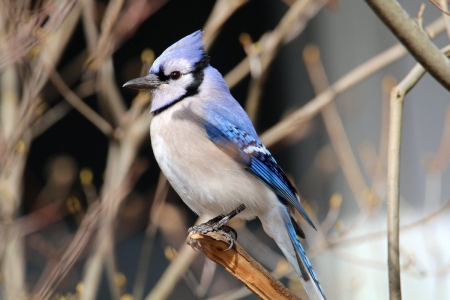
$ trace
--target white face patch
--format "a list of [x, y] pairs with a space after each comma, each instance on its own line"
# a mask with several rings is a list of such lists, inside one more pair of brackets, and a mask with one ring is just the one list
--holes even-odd
[[189, 74], [182, 75], [179, 79], [175, 80], [169, 79], [168, 83], [161, 84], [158, 88], [152, 91], [153, 97], [152, 96], [151, 110], [152, 112], [158, 110], [171, 104], [181, 99], [188, 91], [188, 87], [191, 86], [194, 81], [193, 75], [189, 73]]
[[182, 74], [186, 74], [191, 72], [192, 70], [193, 72], [193, 67], [192, 62], [191, 62], [186, 59], [181, 57], [182, 58], [171, 59], [173, 60], [167, 60], [164, 64], [164, 72], [166, 76], [170, 75], [172, 72], [177, 71], [181, 72]]

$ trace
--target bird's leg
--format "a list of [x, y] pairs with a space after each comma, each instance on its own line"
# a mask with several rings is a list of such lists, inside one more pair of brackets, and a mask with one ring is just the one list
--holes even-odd
[[[215, 231], [223, 235], [227, 239], [230, 244], [229, 248], [224, 251], [230, 250], [233, 246], [236, 239], [237, 241], [237, 235], [236, 231], [232, 228], [225, 225], [226, 223], [234, 217], [245, 209], [245, 205], [241, 204], [241, 205], [227, 215], [220, 215], [206, 222], [189, 228], [187, 233], [197, 233], [204, 234]], [[191, 247], [192, 245], [192, 241], [191, 239]]]

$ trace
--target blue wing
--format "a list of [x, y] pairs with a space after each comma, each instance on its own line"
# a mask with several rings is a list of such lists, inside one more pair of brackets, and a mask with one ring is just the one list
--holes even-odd
[[300, 202], [295, 189], [287, 178], [284, 172], [260, 140], [221, 118], [220, 123], [215, 121], [216, 125], [206, 121], [205, 120], [204, 124], [208, 137], [218, 146], [238, 162], [244, 165], [247, 170], [256, 176], [279, 196], [287, 201], [295, 207], [301, 214], [306, 221], [314, 228], [315, 227]]

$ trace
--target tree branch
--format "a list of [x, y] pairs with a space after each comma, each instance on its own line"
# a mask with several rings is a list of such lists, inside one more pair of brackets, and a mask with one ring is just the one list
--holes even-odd
[[224, 251], [230, 246], [224, 237], [217, 233], [213, 232], [204, 235], [200, 234], [192, 234], [188, 237], [199, 243], [200, 247], [198, 249], [204, 253], [208, 258], [219, 264], [223, 267], [231, 274], [242, 282], [256, 295], [262, 299], [295, 299], [299, 300], [300, 298], [287, 289], [281, 282], [276, 279], [244, 250], [240, 245], [235, 242], [235, 246], [228, 251]]
[[[335, 82], [331, 87], [318, 95], [303, 106], [262, 134], [261, 138], [268, 149], [278, 142], [282, 140], [297, 130], [300, 125], [314, 117], [318, 113], [337, 96], [349, 89], [376, 72], [388, 66], [395, 61], [407, 54], [406, 50], [401, 44], [397, 44], [388, 49], [355, 68]], [[444, 20], [440, 19], [427, 26], [426, 30], [433, 36], [445, 29]]]
[[396, 0], [366, 0], [367, 3], [378, 16], [408, 50], [415, 59], [440, 83], [448, 90], [450, 90], [450, 63], [447, 57], [443, 55], [426, 34], [410, 16], [404, 10]]
[[[388, 212], [388, 255], [389, 285], [390, 299], [401, 299], [401, 285], [399, 247], [399, 205], [400, 183], [400, 161], [401, 139], [401, 134], [403, 107], [404, 97], [415, 85], [422, 77], [426, 73], [423, 65], [417, 64], [399, 84], [393, 88], [391, 93], [390, 116], [388, 152], [388, 170], [387, 174], [388, 184], [388, 202], [387, 206]], [[445, 47], [444, 51], [447, 55], [450, 47]]]

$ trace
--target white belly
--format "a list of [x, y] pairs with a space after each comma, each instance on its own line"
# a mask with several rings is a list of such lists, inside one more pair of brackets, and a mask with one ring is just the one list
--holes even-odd
[[151, 126], [151, 137], [154, 154], [161, 169], [175, 190], [186, 204], [195, 212], [200, 215], [205, 214], [216, 216], [220, 214], [227, 214], [242, 204], [246, 204], [246, 210], [237, 216], [247, 219], [260, 215], [279, 204], [275, 194], [253, 175], [244, 170], [243, 166], [237, 163], [208, 139], [203, 129], [184, 114], [189, 104], [188, 100], [183, 101], [153, 118]]

